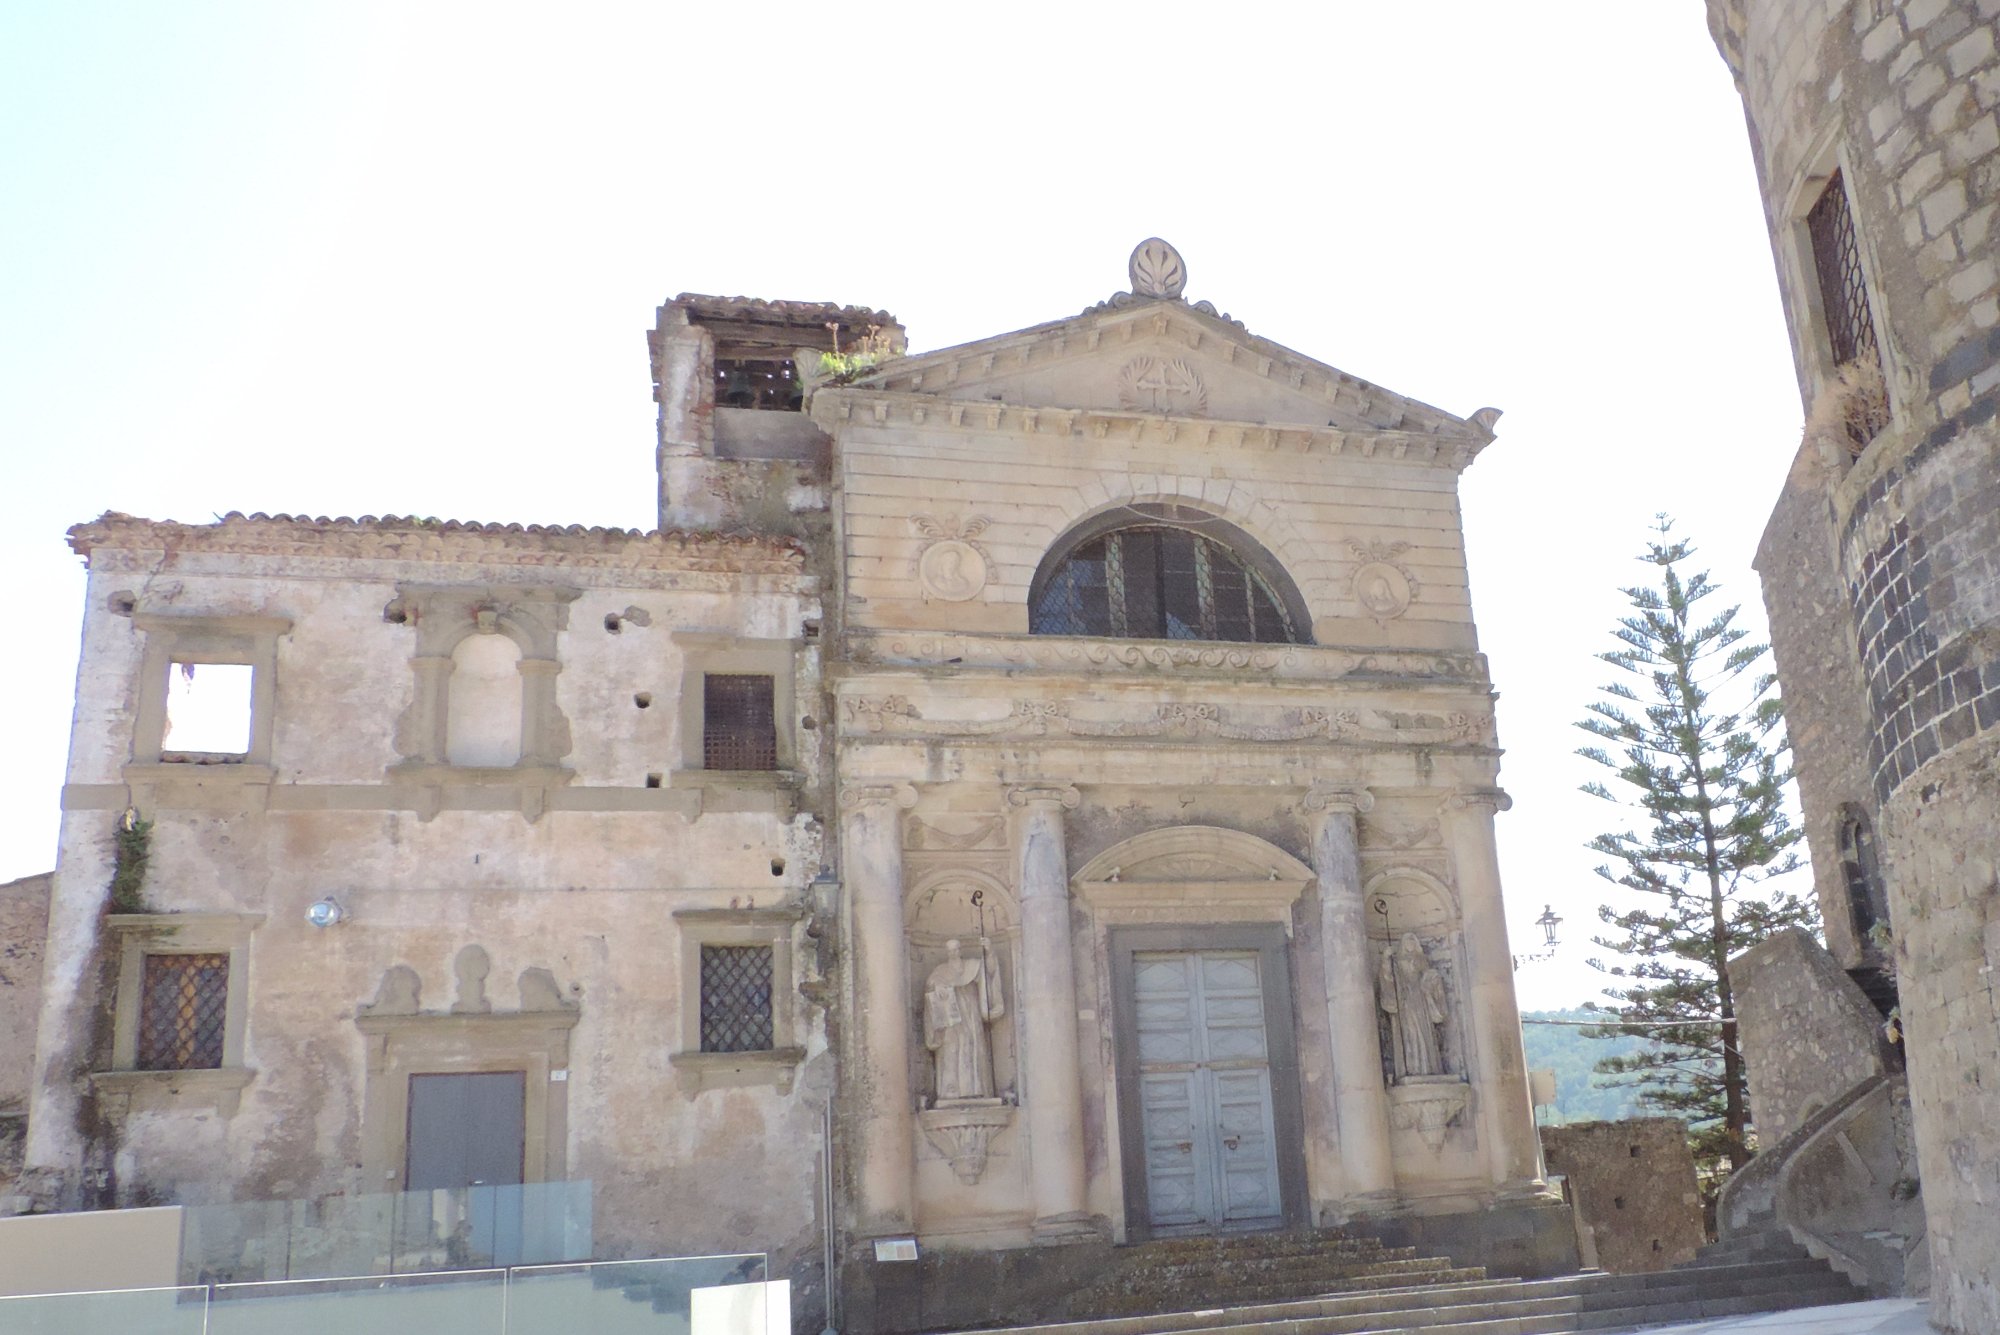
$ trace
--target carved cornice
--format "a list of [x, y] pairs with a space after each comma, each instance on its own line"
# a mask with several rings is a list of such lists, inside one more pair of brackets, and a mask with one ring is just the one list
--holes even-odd
[[930, 432], [1009, 433], [1141, 443], [1173, 444], [1187, 447], [1311, 453], [1417, 464], [1462, 471], [1488, 442], [1471, 433], [1364, 427], [1344, 428], [1171, 417], [1152, 412], [1017, 405], [856, 386], [820, 392], [814, 399], [813, 417], [831, 431], [846, 423], [921, 426]]
[[1178, 676], [1259, 677], [1277, 680], [1325, 681], [1349, 678], [1487, 685], [1486, 659], [1479, 653], [1352, 649], [1334, 646], [1198, 643], [1022, 635], [858, 631], [847, 636], [847, 659], [858, 666], [887, 666], [1022, 669], [1063, 672], [1127, 669]]
[[[1077, 716], [1068, 701], [1016, 700], [1005, 717], [977, 719], [929, 719], [904, 696], [850, 696], [841, 700], [843, 731], [848, 737], [1021, 739], [1065, 736], [1096, 739], [1213, 740], [1262, 743], [1339, 742], [1419, 746], [1479, 746], [1491, 736], [1491, 718], [1460, 712], [1441, 715], [1436, 726], [1397, 726], [1397, 718], [1381, 710], [1324, 708], [1232, 709], [1226, 718], [1222, 706], [1210, 703], [1155, 704], [1150, 710], [1122, 717]], [[1388, 720], [1387, 725], [1365, 721], [1364, 715]], [[1250, 722], [1252, 716], [1270, 721]]]
[[233, 513], [208, 526], [153, 520], [108, 511], [98, 519], [69, 529], [71, 549], [88, 559], [99, 551], [165, 551], [171, 554], [257, 555], [617, 569], [635, 569], [752, 574], [803, 574], [804, 548], [793, 539], [758, 535], [464, 522], [398, 516], [338, 518]]

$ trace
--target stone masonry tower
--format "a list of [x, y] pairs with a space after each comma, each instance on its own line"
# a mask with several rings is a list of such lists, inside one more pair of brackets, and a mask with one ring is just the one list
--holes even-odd
[[1830, 948], [1843, 965], [1893, 967], [1900, 989], [1938, 1323], [1959, 1331], [2000, 1331], [2000, 1011], [1993, 976], [2000, 944], [2000, 431], [2000, 276], [1991, 242], [2000, 169], [2000, 2], [1979, 0], [1709, 0], [1710, 26], [1743, 96], [1807, 418], [1806, 436], [1759, 553]]

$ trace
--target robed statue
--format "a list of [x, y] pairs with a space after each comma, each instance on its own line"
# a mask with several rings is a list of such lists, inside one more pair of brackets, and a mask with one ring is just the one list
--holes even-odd
[[962, 955], [959, 940], [946, 942], [947, 959], [930, 972], [925, 986], [923, 1012], [925, 1045], [934, 1054], [936, 1102], [996, 1098], [989, 1025], [1006, 1014], [999, 978], [989, 961], [983, 939], [975, 957]]
[[1398, 946], [1384, 946], [1379, 969], [1380, 1006], [1391, 1018], [1392, 1058], [1397, 1077], [1444, 1075], [1445, 1071], [1440, 1029], [1448, 1015], [1444, 979], [1427, 958], [1415, 933], [1404, 933]]

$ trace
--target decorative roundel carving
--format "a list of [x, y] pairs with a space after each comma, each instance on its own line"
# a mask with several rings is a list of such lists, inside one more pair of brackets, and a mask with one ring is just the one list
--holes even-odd
[[1186, 285], [1186, 271], [1183, 259], [1175, 248], [1163, 240], [1155, 237], [1142, 241], [1135, 249], [1128, 264], [1132, 294], [1142, 298], [1171, 300], [1180, 298]]
[[1381, 561], [1372, 561], [1360, 566], [1353, 578], [1354, 596], [1368, 614], [1379, 621], [1398, 618], [1408, 610], [1414, 595], [1413, 582], [1399, 565]]
[[1199, 376], [1183, 359], [1141, 356], [1128, 363], [1120, 374], [1120, 403], [1126, 409], [1189, 416], [1205, 413], [1207, 406], [1206, 388]]
[[950, 602], [967, 601], [979, 595], [987, 583], [988, 569], [985, 557], [970, 542], [953, 538], [935, 542], [925, 549], [918, 560], [918, 573], [921, 590], [926, 598]]

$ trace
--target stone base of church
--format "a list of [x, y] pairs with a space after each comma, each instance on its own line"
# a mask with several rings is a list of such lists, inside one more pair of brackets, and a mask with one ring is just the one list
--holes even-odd
[[1507, 1201], [1484, 1207], [1431, 1214], [1409, 1213], [1351, 1218], [1339, 1226], [1348, 1233], [1378, 1237], [1387, 1246], [1415, 1246], [1424, 1254], [1449, 1256], [1458, 1266], [1484, 1266], [1492, 1277], [1539, 1279], [1575, 1273], [1580, 1265], [1571, 1206], [1543, 1194], [1529, 1200]]

